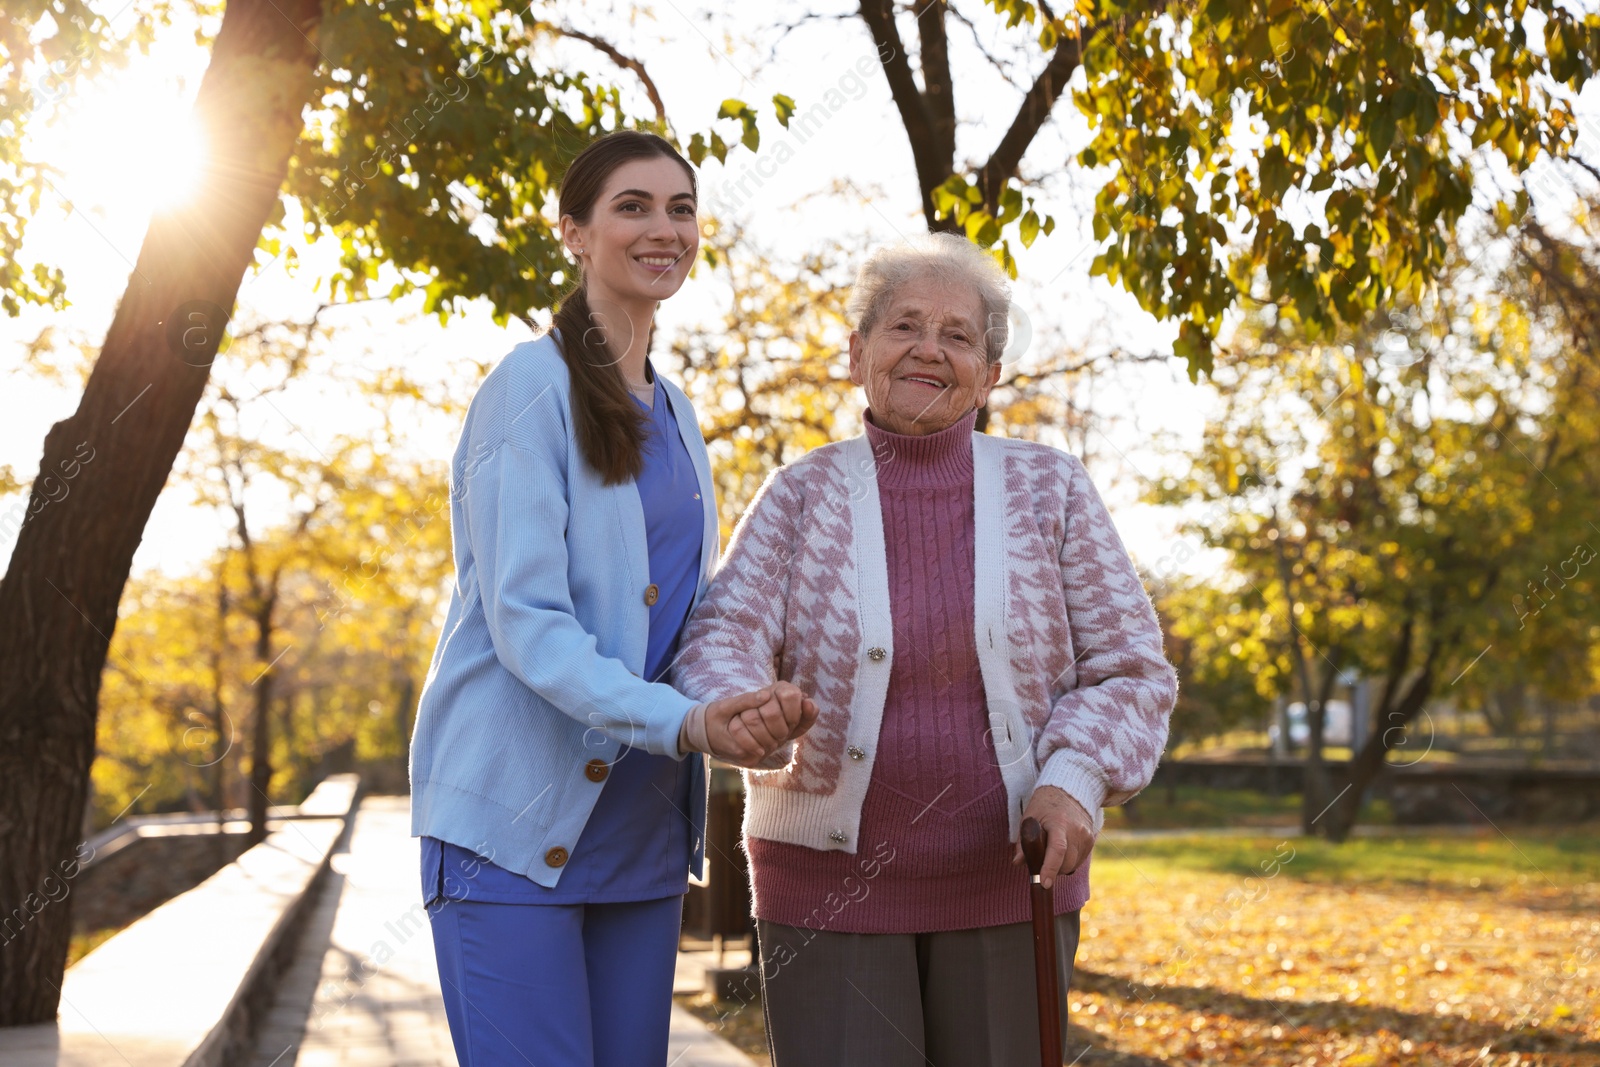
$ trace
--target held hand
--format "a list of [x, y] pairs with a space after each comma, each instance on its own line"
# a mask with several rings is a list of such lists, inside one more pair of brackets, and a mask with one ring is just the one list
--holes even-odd
[[762, 744], [769, 744], [769, 753], [798, 738], [810, 729], [817, 717], [817, 707], [799, 687], [788, 681], [780, 681], [771, 686], [771, 697], [756, 710], [742, 713], [741, 719]]
[[780, 682], [768, 688], [712, 702], [692, 712], [685, 721], [680, 747], [706, 752], [724, 761], [751, 768], [773, 769], [775, 754], [792, 740], [805, 733], [815, 721], [818, 713], [817, 706], [790, 682]]
[[741, 765], [757, 762], [770, 752], [741, 720], [748, 713], [760, 714], [758, 708], [772, 698], [769, 688], [712, 701], [705, 705], [699, 724], [701, 729], [698, 737], [691, 734], [692, 747], [725, 761]]
[[750, 769], [769, 770], [783, 770], [795, 756], [794, 742], [814, 725], [819, 713], [818, 706], [797, 687], [788, 682], [779, 682], [774, 687], [774, 697], [754, 712], [748, 711], [742, 714], [750, 719], [759, 714], [762, 718], [762, 727], [769, 737], [782, 733], [783, 739], [760, 763], [743, 765]]
[[[684, 728], [690, 747], [736, 765], [753, 768], [760, 766], [791, 739], [806, 731], [816, 719], [817, 707], [790, 683], [781, 682], [774, 686], [708, 703], [698, 717], [692, 713]], [[795, 725], [790, 727], [791, 716]]]
[[[1038, 820], [1047, 835], [1047, 847], [1041, 872], [1041, 886], [1052, 888], [1058, 875], [1070, 875], [1087, 859], [1096, 841], [1093, 820], [1079, 802], [1063, 790], [1053, 786], [1042, 786], [1034, 791], [1025, 809], [1024, 818], [1032, 817]], [[1019, 842], [1014, 849], [1012, 864], [1025, 862]]]

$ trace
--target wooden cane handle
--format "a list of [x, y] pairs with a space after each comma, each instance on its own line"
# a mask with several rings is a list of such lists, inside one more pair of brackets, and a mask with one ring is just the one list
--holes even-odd
[[1023, 820], [1021, 828], [1021, 844], [1030, 874], [1036, 876], [1042, 872], [1048, 841], [1046, 833], [1037, 819], [1030, 817]]

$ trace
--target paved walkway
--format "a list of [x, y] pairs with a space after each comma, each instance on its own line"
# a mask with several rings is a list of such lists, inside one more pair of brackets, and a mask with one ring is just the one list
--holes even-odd
[[[362, 801], [347, 850], [337, 851], [297, 954], [262, 1025], [250, 1067], [457, 1067], [440, 994], [427, 917], [418, 895], [418, 842], [408, 836], [408, 800], [396, 797], [375, 797]], [[749, 1067], [752, 1061], [675, 1005], [667, 1067]]]

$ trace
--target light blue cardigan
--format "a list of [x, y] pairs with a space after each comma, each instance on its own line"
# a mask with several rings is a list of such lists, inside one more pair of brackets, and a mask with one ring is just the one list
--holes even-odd
[[[412, 836], [429, 835], [476, 852], [547, 887], [557, 885], [563, 868], [547, 861], [572, 851], [604, 786], [585, 774], [589, 761], [614, 762], [623, 743], [682, 760], [677, 734], [693, 702], [667, 685], [642, 681], [648, 633], [648, 552], [643, 511], [634, 481], [606, 487], [581, 455], [572, 426], [569, 373], [551, 335], [516, 346], [487, 376], [470, 404], [452, 464], [450, 511], [456, 578], [447, 614], [420, 699], [411, 750]], [[704, 526], [696, 604], [704, 594], [720, 543], [708, 455], [691, 404], [679, 388], [662, 378], [701, 486]], [[708, 778], [703, 755], [691, 753], [692, 871], [702, 877]]]

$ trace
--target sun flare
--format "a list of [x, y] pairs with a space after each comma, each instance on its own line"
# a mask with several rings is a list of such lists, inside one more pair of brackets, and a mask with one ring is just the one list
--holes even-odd
[[39, 133], [43, 158], [51, 159], [60, 175], [59, 193], [79, 209], [115, 216], [144, 215], [180, 207], [198, 191], [206, 159], [206, 142], [192, 115], [192, 101], [169, 81], [149, 69], [129, 72], [70, 99]]

